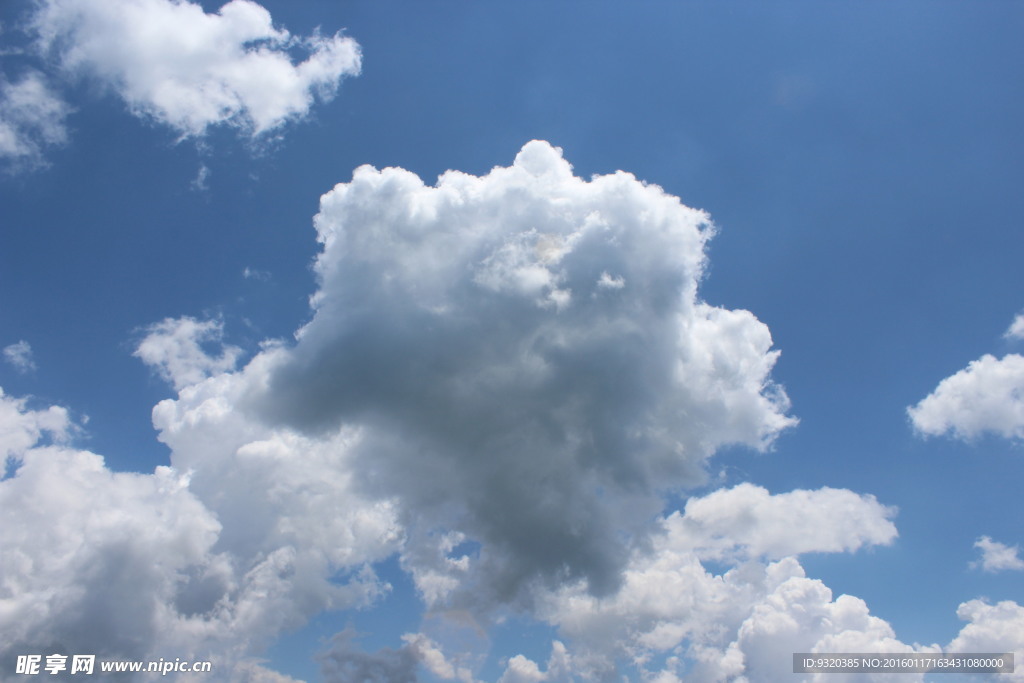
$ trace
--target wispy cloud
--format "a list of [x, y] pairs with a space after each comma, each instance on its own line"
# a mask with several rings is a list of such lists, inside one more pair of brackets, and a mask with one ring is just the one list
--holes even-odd
[[267, 271], [261, 270], [246, 266], [243, 271], [243, 277], [246, 279], [251, 279], [259, 281], [269, 281], [272, 275]]
[[1024, 340], [1024, 313], [1017, 315], [1014, 320], [1004, 334], [1007, 339], [1011, 339]]
[[190, 184], [190, 187], [194, 190], [200, 192], [206, 192], [209, 188], [208, 180], [211, 172], [209, 168], [206, 164], [201, 164], [198, 169], [195, 177]]
[[44, 164], [45, 151], [66, 143], [68, 137], [65, 120], [71, 110], [70, 106], [57, 95], [39, 71], [29, 71], [17, 80], [11, 82], [0, 74], [0, 158], [10, 170], [21, 170], [34, 168]]
[[31, 372], [37, 369], [30, 344], [26, 341], [22, 340], [7, 346], [3, 349], [4, 360], [21, 373], [26, 373]]
[[[195, 384], [214, 374], [219, 374], [234, 369], [242, 350], [237, 347], [222, 344], [223, 323], [215, 320], [201, 321], [188, 317], [178, 319], [166, 319], [149, 327], [146, 335], [133, 354], [149, 366], [155, 368], [162, 378], [179, 390], [187, 386]], [[209, 350], [216, 347], [218, 351]]]

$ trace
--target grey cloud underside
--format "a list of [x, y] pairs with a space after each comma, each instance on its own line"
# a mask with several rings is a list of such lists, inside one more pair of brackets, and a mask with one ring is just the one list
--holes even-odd
[[324, 250], [315, 265], [320, 279], [313, 320], [299, 332], [298, 342], [271, 371], [264, 393], [250, 404], [264, 419], [312, 434], [328, 433], [342, 425], [358, 425], [362, 435], [354, 451], [356, 476], [365, 492], [396, 499], [422, 533], [453, 528], [482, 543], [479, 561], [495, 600], [509, 601], [534, 581], [550, 584], [584, 577], [597, 594], [614, 590], [631, 544], [643, 541], [646, 526], [661, 508], [657, 493], [702, 482], [704, 461], [723, 443], [741, 443], [762, 449], [794, 419], [785, 416], [787, 398], [767, 377], [776, 357], [767, 328], [747, 312], [716, 309], [696, 299], [710, 227], [707, 216], [625, 173], [580, 180], [552, 146], [536, 141], [523, 148], [514, 165], [478, 178], [450, 171], [432, 188], [402, 169], [358, 168], [352, 180], [324, 196], [316, 224]]
[[348, 629], [334, 636], [329, 649], [320, 656], [321, 672], [326, 683], [343, 683], [353, 681], [359, 681], [363, 683], [415, 683], [420, 660], [413, 646], [406, 644], [397, 649], [384, 648], [373, 653], [363, 652], [354, 641], [356, 635]]

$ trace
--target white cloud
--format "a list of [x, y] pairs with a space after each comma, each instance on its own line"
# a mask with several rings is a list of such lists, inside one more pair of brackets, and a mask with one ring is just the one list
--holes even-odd
[[540, 667], [535, 663], [522, 655], [517, 655], [509, 659], [507, 666], [498, 683], [556, 683], [572, 680], [572, 665], [571, 656], [562, 642], [555, 640], [552, 644], [552, 651], [545, 670], [541, 671]]
[[[509, 660], [505, 674], [507, 681], [586, 680], [787, 681], [793, 679], [789, 655], [795, 652], [884, 652], [940, 651], [939, 646], [912, 646], [900, 641], [888, 623], [872, 614], [863, 600], [847, 595], [836, 596], [820, 581], [808, 578], [795, 557], [769, 563], [758, 561], [740, 562], [719, 576], [706, 570], [693, 555], [664, 548], [646, 559], [638, 557], [627, 574], [627, 583], [614, 599], [598, 600], [579, 591], [563, 591], [551, 605], [549, 618], [569, 644], [559, 657], [566, 667], [560, 676], [547, 676], [535, 663], [520, 655]], [[869, 680], [920, 681], [921, 677], [901, 674], [888, 677], [874, 676]], [[804, 680], [845, 680], [841, 678], [811, 676]]]
[[1024, 340], [1024, 313], [1022, 313], [1017, 315], [1003, 336], [1008, 339], [1013, 339]]
[[218, 522], [186, 491], [186, 483], [167, 468], [160, 468], [153, 476], [109, 472], [98, 455], [61, 447], [32, 448], [21, 455], [23, 462], [15, 476], [0, 483], [0, 505], [5, 511], [1, 545], [12, 550], [3, 559], [3, 589], [0, 593], [0, 616], [5, 634], [4, 654], [76, 646], [98, 654], [144, 655], [159, 637], [173, 637], [172, 633], [161, 633], [173, 625], [175, 602], [183, 596], [183, 581], [190, 571], [197, 579], [209, 573], [221, 579], [222, 570], [210, 551], [218, 531]]
[[[214, 543], [185, 568], [189, 619], [178, 606], [166, 608], [193, 632], [224, 634], [203, 646], [249, 655], [274, 634], [324, 609], [366, 604], [383, 590], [366, 565], [397, 552], [432, 608], [485, 616], [502, 605], [529, 607], [534, 597], [569, 583], [594, 594], [614, 594], [632, 553], [653, 531], [662, 493], [704, 481], [704, 462], [725, 443], [767, 449], [781, 430], [793, 424], [785, 395], [768, 377], [777, 356], [767, 329], [751, 313], [714, 308], [696, 298], [710, 228], [705, 215], [623, 172], [583, 181], [550, 145], [536, 141], [523, 148], [514, 165], [477, 177], [450, 171], [432, 188], [402, 169], [358, 169], [353, 179], [325, 195], [316, 223], [323, 250], [315, 265], [319, 280], [312, 321], [298, 332], [294, 346], [269, 343], [239, 371], [237, 350], [223, 345], [221, 322], [170, 318], [151, 327], [135, 353], [177, 388], [177, 397], [156, 405], [152, 416], [176, 473], [188, 473], [187, 492], [201, 507], [193, 518], [216, 520]], [[472, 667], [419, 640], [404, 647], [416, 655], [416, 666], [467, 680]], [[843, 546], [854, 547], [884, 532], [884, 525]], [[858, 498], [860, 509], [885, 516], [885, 508]], [[398, 650], [387, 662], [403, 671], [407, 661]], [[170, 595], [154, 577], [151, 590]]]
[[474, 683], [474, 678], [469, 667], [462, 664], [459, 660], [466, 656], [462, 653], [453, 658], [446, 656], [439, 643], [421, 633], [402, 635], [402, 640], [415, 651], [423, 667], [434, 676], [442, 680], [453, 681], [458, 681], [462, 683]]
[[35, 364], [31, 347], [28, 342], [21, 340], [21, 341], [11, 344], [3, 349], [3, 356], [6, 361], [21, 373], [26, 373], [36, 370], [36, 364]]
[[[947, 646], [911, 644], [900, 641], [890, 624], [871, 613], [864, 600], [848, 595], [836, 595], [821, 581], [809, 578], [795, 556], [765, 562], [773, 551], [762, 547], [761, 555], [733, 554], [720, 574], [709, 571], [698, 558], [702, 545], [694, 540], [693, 529], [700, 529], [707, 540], [737, 529], [732, 525], [744, 518], [754, 526], [738, 535], [757, 533], [757, 524], [778, 524], [780, 532], [790, 517], [806, 512], [807, 494], [817, 494], [826, 519], [845, 508], [854, 521], [834, 538], [820, 538], [818, 548], [809, 542], [802, 552], [856, 548], [866, 537], [876, 537], [867, 544], [886, 543], [884, 529], [890, 512], [870, 499], [830, 489], [774, 495], [761, 503], [761, 511], [777, 508], [764, 519], [742, 503], [729, 523], [708, 526], [704, 502], [723, 503], [738, 492], [750, 497], [747, 485], [692, 500], [685, 514], [668, 517], [649, 551], [635, 550], [620, 592], [604, 599], [587, 594], [581, 585], [566, 586], [550, 594], [536, 614], [556, 627], [567, 644], [555, 640], [547, 670], [522, 655], [509, 658], [501, 683], [531, 683], [580, 680], [710, 681], [793, 681], [789, 655], [795, 652], [1014, 652], [1019, 660], [1024, 649], [1024, 608], [1009, 600], [993, 605], [978, 599], [961, 604], [957, 616], [969, 622]], [[814, 674], [799, 679], [810, 681], [921, 681], [922, 674]], [[783, 545], [800, 545], [796, 538], [819, 522], [808, 515], [798, 525], [789, 525], [791, 539]], [[1024, 680], [1019, 672], [1007, 679]]]
[[268, 281], [272, 278], [270, 272], [246, 266], [243, 271], [243, 277], [246, 279], [253, 279], [259, 281]]
[[1024, 355], [1009, 354], [1000, 359], [987, 354], [971, 362], [968, 367], [941, 381], [935, 390], [916, 405], [908, 408], [908, 413], [916, 431], [927, 436], [948, 434], [963, 439], [971, 439], [988, 432], [1010, 439], [1024, 439]]
[[[406, 560], [415, 577], [431, 576], [432, 590], [447, 582], [452, 604], [464, 600], [453, 587], [471, 585], [476, 606], [522, 599], [537, 585], [584, 577], [596, 592], [615, 590], [630, 543], [641, 542], [661, 504], [659, 493], [703, 481], [705, 460], [726, 443], [766, 449], [781, 430], [793, 424], [785, 395], [768, 377], [777, 357], [768, 329], [748, 312], [715, 308], [696, 298], [711, 229], [706, 215], [624, 172], [580, 180], [556, 148], [538, 140], [524, 146], [512, 166], [478, 177], [451, 170], [431, 188], [407, 170], [364, 167], [324, 196], [315, 223], [324, 250], [315, 263], [320, 286], [313, 300], [315, 318], [299, 332], [297, 346], [281, 352], [265, 379], [244, 371], [256, 388], [249, 403], [266, 417], [311, 435], [329, 433], [342, 425], [359, 426], [362, 439], [353, 448], [356, 475], [363, 490], [397, 501], [406, 516], [409, 539]], [[438, 530], [460, 532], [481, 548], [464, 562], [413, 549], [420, 543], [434, 549]], [[609, 292], [601, 273], [614, 274], [621, 287]], [[437, 564], [418, 565], [419, 558], [434, 556]]]
[[1015, 673], [998, 675], [999, 680], [1024, 681], [1024, 667], [1020, 666], [1024, 653], [1024, 607], [1012, 601], [1001, 601], [994, 605], [982, 600], [971, 600], [960, 605], [957, 612], [958, 617], [969, 622], [946, 648], [945, 652], [968, 653], [1015, 653]]
[[[853, 551], [866, 545], [888, 544], [897, 533], [889, 519], [893, 512], [870, 497], [829, 488], [772, 495], [758, 487], [746, 484], [689, 500], [684, 513], [674, 513], [662, 521], [661, 532], [652, 538], [652, 548], [635, 550], [626, 570], [623, 586], [616, 595], [604, 598], [588, 595], [581, 585], [563, 587], [543, 600], [539, 615], [557, 627], [571, 646], [560, 658], [578, 676], [608, 681], [622, 674], [619, 662], [633, 662], [644, 680], [731, 680], [742, 675], [752, 680], [791, 679], [788, 659], [780, 666], [778, 652], [821, 651], [910, 651], [896, 639], [889, 625], [870, 614], [864, 602], [846, 595], [835, 598], [823, 583], [807, 578], [797, 559], [786, 556], [776, 562], [765, 561], [786, 553]], [[544, 680], [537, 665], [524, 658], [512, 658], [505, 673], [509, 681]], [[723, 574], [711, 573], [701, 560], [727, 563]], [[675, 658], [663, 669], [648, 668], [666, 654]]]
[[32, 410], [28, 408], [26, 398], [18, 399], [7, 396], [0, 387], [0, 455], [5, 461], [9, 458], [19, 459], [23, 453], [48, 435], [51, 440], [59, 443], [67, 440], [75, 430], [66, 409], [58, 406], [50, 406], [43, 410]]
[[[776, 559], [807, 552], [833, 552], [854, 551], [866, 545], [889, 544], [897, 535], [896, 527], [890, 520], [896, 510], [880, 505], [872, 495], [861, 496], [847, 490], [824, 488], [816, 491], [802, 490], [773, 495], [763, 488], [748, 484], [741, 484], [731, 489], [721, 489], [701, 498], [689, 499], [683, 514], [675, 513], [666, 520], [667, 529], [677, 547], [691, 547], [702, 560], [732, 559], [738, 556]], [[799, 534], [792, 533], [795, 528], [801, 529]]]
[[[1014, 653], [1018, 661], [1024, 652], [1024, 608], [1009, 600], [993, 605], [979, 599], [960, 604], [957, 615], [969, 622], [947, 646], [902, 643], [888, 623], [872, 614], [862, 599], [847, 595], [836, 596], [820, 581], [808, 578], [795, 557], [771, 563], [741, 561], [719, 576], [706, 571], [693, 556], [660, 544], [654, 553], [634, 557], [625, 586], [613, 599], [596, 599], [578, 590], [564, 589], [550, 605], [549, 617], [570, 644], [554, 641], [547, 671], [521, 654], [509, 659], [500, 683], [538, 683], [542, 681], [617, 680], [716, 682], [723, 681], [793, 681], [790, 656], [794, 652], [848, 653], [857, 652], [908, 653]], [[922, 674], [810, 674], [798, 680], [826, 683], [833, 681], [922, 681]], [[999, 676], [1001, 680], [1024, 680], [1024, 673]]]
[[622, 289], [625, 285], [625, 280], [620, 277], [613, 277], [605, 271], [603, 271], [597, 283], [598, 287], [610, 289]]
[[194, 191], [203, 192], [207, 191], [209, 188], [208, 180], [211, 173], [209, 167], [205, 164], [201, 164], [197, 172], [196, 176], [190, 184], [190, 186]]
[[[275, 672], [245, 663], [283, 629], [295, 627], [323, 609], [344, 609], [367, 605], [389, 588], [375, 577], [369, 564], [394, 552], [397, 532], [387, 503], [364, 502], [348, 489], [348, 476], [336, 466], [346, 447], [340, 438], [313, 444], [299, 436], [244, 422], [206, 402], [181, 417], [191, 423], [193, 442], [169, 429], [162, 436], [172, 444], [196, 445], [180, 467], [158, 467], [153, 474], [115, 473], [106, 468], [100, 456], [65, 445], [75, 429], [62, 408], [28, 409], [25, 400], [0, 396], [0, 450], [15, 467], [0, 483], [0, 506], [7, 522], [0, 530], [0, 629], [6, 634], [0, 657], [61, 647], [116, 658], [176, 657], [214, 660], [219, 670], [229, 672], [240, 663], [233, 680], [272, 681]], [[222, 375], [204, 382], [231, 381], [232, 375]]]
[[[738, 630], [738, 636], [726, 649], [722, 661], [731, 663], [730, 651], [740, 653], [744, 672], [753, 681], [791, 681], [793, 675], [788, 667], [779, 667], [779, 653], [808, 652], [872, 652], [893, 653], [921, 651], [921, 647], [912, 647], [898, 640], [891, 626], [883, 620], [872, 615], [863, 600], [849, 595], [841, 595], [833, 599], [832, 592], [820, 581], [808, 579], [795, 571], [754, 604], [753, 608]], [[924, 679], [921, 674], [873, 674], [860, 679], [875, 681], [910, 681]], [[835, 680], [834, 675], [818, 675], [810, 678], [821, 681]], [[782, 578], [769, 571], [768, 575], [772, 581]], [[713, 660], [704, 660], [704, 664], [714, 668]], [[936, 645], [928, 649], [934, 653], [940, 650]], [[781, 564], [768, 569], [779, 571]]]
[[65, 120], [71, 108], [54, 93], [40, 72], [30, 71], [14, 83], [0, 75], [0, 161], [4, 161], [10, 169], [32, 168], [43, 164], [43, 153], [48, 149], [63, 144], [67, 139]]
[[[358, 43], [343, 35], [296, 37], [273, 25], [269, 11], [249, 0], [231, 0], [215, 14], [207, 14], [198, 3], [168, 0], [42, 0], [32, 21], [42, 49], [54, 53], [65, 72], [92, 76], [121, 96], [132, 112], [169, 126], [183, 136], [202, 136], [211, 125], [230, 124], [256, 137], [274, 130], [289, 121], [306, 116], [316, 98], [327, 100], [336, 92], [343, 76], [359, 74], [361, 58]], [[299, 49], [308, 55], [305, 60], [294, 64], [290, 53]]]
[[[970, 362], [966, 368], [942, 380], [934, 391], [914, 406], [908, 407], [907, 412], [916, 431], [923, 436], [934, 436], [947, 434], [966, 440], [990, 433], [1009, 439], [1024, 440], [1024, 355], [1009, 354], [1000, 359], [986, 353], [980, 359]], [[1019, 314], [1004, 335], [1007, 339], [1024, 338], [1024, 314]]]
[[987, 572], [995, 572], [1009, 570], [1024, 570], [1024, 561], [1019, 556], [1020, 546], [1009, 546], [993, 540], [987, 536], [981, 536], [973, 546], [981, 550], [982, 556], [979, 561], [971, 563], [972, 568], [980, 568]]
[[[234, 369], [242, 350], [233, 346], [221, 344], [223, 333], [223, 322], [216, 320], [201, 321], [188, 317], [177, 319], [166, 319], [149, 327], [147, 336], [142, 340], [133, 354], [158, 372], [160, 376], [178, 390], [190, 385], [197, 384], [211, 375], [227, 372]], [[204, 349], [203, 344], [220, 346], [220, 354], [215, 356]]]
[[[852, 551], [893, 541], [895, 512], [871, 496], [830, 488], [774, 494], [749, 483], [690, 499], [681, 513], [663, 513], [663, 496], [704, 482], [707, 460], [727, 443], [765, 449], [792, 423], [785, 394], [769, 378], [776, 356], [768, 329], [749, 312], [716, 308], [697, 297], [710, 230], [706, 215], [623, 172], [582, 181], [554, 147], [535, 141], [522, 149], [514, 164], [479, 177], [449, 171], [431, 188], [406, 170], [363, 168], [324, 196], [315, 222], [321, 244], [313, 317], [290, 344], [268, 342], [241, 370], [219, 322], [169, 318], [151, 327], [135, 353], [175, 387], [177, 394], [154, 407], [153, 423], [171, 453], [171, 464], [150, 474], [110, 473], [99, 456], [67, 445], [75, 430], [63, 409], [32, 410], [24, 400], [0, 397], [0, 446], [20, 467], [0, 482], [0, 506], [16, 523], [0, 527], [0, 631], [15, 635], [0, 648], [0, 657], [51, 642], [123, 655], [215, 658], [236, 683], [288, 680], [253, 660], [273, 637], [324, 610], [365, 607], [386, 591], [371, 565], [397, 553], [433, 617], [460, 615], [467, 631], [484, 632], [494, 619], [516, 612], [556, 627], [559, 635], [544, 666], [519, 655], [508, 658], [503, 683], [630, 679], [647, 681], [792, 680], [787, 653], [799, 651], [914, 651], [863, 603], [806, 576], [797, 554]], [[350, 630], [340, 634], [321, 658], [325, 680], [412, 681], [424, 670], [443, 680], [473, 681], [477, 659], [447, 642], [444, 628], [426, 624], [397, 648], [362, 652]], [[953, 644], [1016, 647], [1017, 605], [962, 605], [961, 616], [970, 621]]]

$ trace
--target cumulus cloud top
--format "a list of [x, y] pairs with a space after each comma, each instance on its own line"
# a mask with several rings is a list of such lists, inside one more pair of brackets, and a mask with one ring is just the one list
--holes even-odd
[[971, 439], [988, 432], [1009, 439], [1024, 439], [1024, 355], [1009, 354], [1000, 359], [988, 354], [971, 362], [966, 368], [941, 381], [934, 391], [907, 411], [917, 432], [927, 436], [949, 434], [960, 439]]
[[[33, 24], [42, 48], [55, 54], [65, 72], [93, 76], [120, 96], [132, 111], [172, 128], [183, 136], [202, 136], [211, 125], [227, 124], [258, 137], [307, 114], [316, 98], [329, 99], [336, 91], [342, 78], [360, 72], [361, 56], [357, 42], [342, 35], [297, 37], [273, 25], [269, 11], [250, 0], [231, 0], [215, 14], [207, 14], [198, 3], [166, 0], [43, 0], [35, 13]], [[298, 50], [306, 53], [305, 59], [295, 64], [290, 53]]]
[[[791, 423], [786, 396], [768, 376], [777, 356], [767, 329], [751, 313], [714, 308], [696, 296], [711, 227], [705, 214], [624, 172], [580, 180], [558, 150], [544, 142], [526, 144], [513, 164], [480, 177], [449, 171], [431, 188], [406, 170], [362, 168], [325, 196], [315, 222], [323, 250], [315, 265], [320, 287], [312, 298], [314, 316], [291, 345], [267, 344], [241, 370], [218, 321], [165, 320], [149, 328], [135, 353], [177, 389], [177, 397], [160, 402], [152, 416], [176, 472], [189, 472], [187, 490], [218, 525], [213, 542], [191, 568], [194, 620], [244, 633], [252, 622], [227, 621], [219, 615], [250, 614], [245, 586], [261, 584], [274, 597], [257, 613], [270, 618], [243, 641], [250, 644], [321, 609], [366, 603], [384, 590], [362, 566], [397, 552], [428, 606], [440, 612], [465, 610], [483, 620], [505, 605], [529, 609], [539, 597], [568, 583], [589, 595], [612, 594], [622, 582], [630, 554], [654, 532], [663, 493], [703, 481], [705, 461], [724, 443], [764, 449]], [[338, 640], [323, 661], [328, 677], [350, 670], [406, 672], [417, 667], [469, 680], [466, 667], [424, 636], [412, 636], [399, 651], [361, 654], [347, 639]], [[339, 572], [350, 578], [340, 586], [329, 580]]]

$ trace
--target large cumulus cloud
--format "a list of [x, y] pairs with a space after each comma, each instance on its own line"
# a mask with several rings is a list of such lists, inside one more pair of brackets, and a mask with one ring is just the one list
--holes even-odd
[[[405, 169], [364, 167], [323, 197], [315, 223], [323, 250], [315, 264], [321, 286], [313, 298], [314, 318], [299, 332], [296, 346], [280, 355], [249, 409], [308, 434], [325, 434], [347, 425], [360, 428], [360, 440], [353, 446], [354, 468], [363, 490], [400, 501], [413, 547], [421, 542], [435, 545], [438, 532], [455, 531], [480, 544], [479, 554], [450, 569], [472, 584], [476, 601], [489, 591], [500, 602], [520, 597], [525, 587], [584, 576], [596, 593], [615, 589], [627, 550], [661, 507], [657, 493], [702, 482], [704, 462], [722, 445], [739, 443], [763, 450], [791, 423], [786, 396], [768, 377], [777, 356], [767, 328], [749, 313], [712, 307], [697, 297], [711, 226], [706, 215], [624, 172], [580, 180], [555, 147], [539, 140], [526, 145], [510, 167], [500, 167], [481, 177], [449, 171], [431, 188]], [[439, 568], [412, 567], [423, 575]]]
[[[597, 596], [616, 592], [632, 553], [647, 545], [662, 507], [661, 494], [703, 483], [706, 460], [725, 443], [767, 449], [780, 431], [793, 424], [785, 394], [768, 376], [777, 357], [767, 328], [750, 313], [715, 308], [697, 297], [711, 226], [706, 215], [624, 172], [580, 180], [555, 147], [532, 141], [511, 164], [479, 177], [449, 171], [431, 188], [406, 170], [365, 168], [324, 196], [315, 223], [323, 249], [315, 264], [320, 285], [312, 298], [313, 316], [291, 344], [268, 341], [242, 369], [233, 370], [240, 352], [223, 343], [220, 322], [170, 318], [152, 326], [135, 353], [178, 390], [155, 408], [152, 416], [176, 472], [188, 473], [188, 491], [220, 525], [208, 556], [224, 557], [225, 569], [190, 569], [199, 618], [210, 619], [211, 603], [230, 599], [234, 615], [253, 608], [236, 587], [246, 579], [270, 581], [261, 634], [271, 634], [321, 609], [364, 604], [382, 590], [366, 565], [396, 552], [431, 610], [467, 610], [483, 620], [502, 606], [530, 609], [535, 598], [570, 582]], [[423, 636], [412, 634], [399, 659], [432, 662]], [[358, 664], [354, 649], [338, 646], [332, 660], [339, 671]]]

